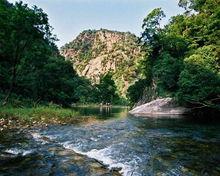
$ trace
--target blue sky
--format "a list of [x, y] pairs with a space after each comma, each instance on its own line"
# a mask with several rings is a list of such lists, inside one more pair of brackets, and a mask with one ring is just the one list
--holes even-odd
[[[143, 19], [152, 9], [159, 7], [163, 9], [167, 17], [163, 22], [164, 25], [168, 21], [169, 17], [183, 12], [183, 10], [177, 6], [179, 0], [22, 0], [31, 6], [36, 5], [44, 10], [48, 14], [50, 25], [54, 28], [53, 33], [56, 34], [60, 41], [56, 42], [59, 47], [72, 40], [82, 31], [86, 29], [99, 29], [101, 28], [126, 32], [129, 31], [139, 36], [141, 32], [141, 27]], [[9, 2], [15, 2], [15, 0], [9, 0]]]

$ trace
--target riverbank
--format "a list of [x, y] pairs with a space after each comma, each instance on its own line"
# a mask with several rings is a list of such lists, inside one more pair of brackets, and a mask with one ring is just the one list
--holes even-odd
[[73, 104], [72, 107], [80, 107], [84, 108], [89, 107], [93, 108], [102, 107], [106, 108], [106, 107], [110, 108], [108, 107], [121, 108], [129, 108], [129, 106], [123, 105], [118, 105], [112, 104], [108, 105], [104, 104]]
[[128, 107], [126, 106], [113, 105], [109, 107], [101, 106], [93, 104], [73, 106], [72, 108], [64, 108], [57, 105], [51, 104], [53, 105], [47, 105], [31, 106], [29, 108], [26, 104], [26, 106], [18, 107], [11, 105], [4, 106], [0, 106], [0, 131], [1, 131], [8, 128], [10, 129], [15, 128], [24, 128], [41, 127], [45, 127], [49, 125], [54, 125], [59, 124], [61, 125], [70, 124], [85, 123], [89, 121], [93, 121], [97, 118], [94, 118], [94, 113], [98, 113], [92, 111], [89, 113], [84, 112], [83, 116], [80, 110], [84, 109], [83, 112], [86, 108], [88, 112], [92, 109], [98, 109], [100, 114], [106, 113], [106, 116], [110, 115], [110, 109], [128, 109]]
[[2, 106], [4, 107], [0, 107], [0, 129], [1, 131], [7, 128], [11, 129], [12, 128], [27, 128], [39, 126], [42, 127], [52, 124], [73, 124], [78, 123], [81, 121], [88, 119], [89, 117], [82, 116], [76, 111], [71, 109], [67, 109], [59, 107], [53, 106], [48, 106], [26, 107], [22, 107]]
[[[60, 144], [54, 144], [54, 141], [44, 136], [40, 136], [36, 131], [39, 129], [47, 131], [51, 127], [65, 127], [71, 124], [88, 123], [92, 118], [93, 122], [95, 117], [82, 114], [76, 110], [63, 108], [56, 106], [22, 107], [18, 108], [7, 106], [3, 107], [0, 107], [0, 168], [0, 173], [8, 174], [13, 173], [19, 173], [19, 175], [24, 175], [30, 173], [34, 173], [42, 175], [61, 173], [65, 175], [73, 174], [80, 175], [91, 175], [122, 176], [119, 172], [122, 168], [111, 168], [110, 170], [106, 164], [91, 157], [86, 156], [66, 148]], [[36, 169], [28, 169], [27, 165], [31, 165], [34, 163]], [[16, 162], [16, 166], [11, 167], [11, 163]], [[44, 164], [43, 168], [41, 165], [42, 161]], [[65, 158], [65, 163], [61, 160]], [[40, 150], [44, 150], [43, 154]]]

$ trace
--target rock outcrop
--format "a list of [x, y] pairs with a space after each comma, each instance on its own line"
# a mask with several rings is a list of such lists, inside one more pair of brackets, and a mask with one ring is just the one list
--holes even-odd
[[89, 79], [95, 84], [99, 83], [100, 77], [108, 73], [108, 72], [112, 72], [114, 81], [115, 81], [118, 90], [121, 95], [125, 95], [127, 90], [129, 86], [135, 82], [138, 78], [138, 68], [137, 70], [138, 61], [143, 58], [143, 54], [138, 44], [138, 39], [135, 35], [128, 32], [119, 32], [102, 29], [100, 30], [88, 30], [84, 31], [76, 37], [76, 39], [61, 48], [60, 52], [66, 59], [70, 59], [72, 61], [74, 68], [80, 76], [83, 76]]
[[139, 106], [128, 112], [131, 114], [137, 116], [158, 116], [175, 115], [181, 115], [187, 113], [188, 110], [186, 108], [180, 107], [176, 105], [172, 98], [164, 98], [160, 99], [157, 99], [148, 103]]

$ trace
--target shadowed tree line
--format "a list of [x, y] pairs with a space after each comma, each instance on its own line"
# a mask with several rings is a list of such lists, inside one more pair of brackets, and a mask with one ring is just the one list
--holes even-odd
[[[12, 4], [5, 0], [0, 0], [0, 96], [1, 104], [8, 104], [11, 100], [13, 104], [28, 100], [35, 103], [42, 102], [51, 102], [65, 106], [69, 106], [70, 104], [79, 102], [84, 103], [92, 103], [104, 101], [112, 102], [115, 101], [116, 93], [114, 82], [110, 81], [112, 77], [104, 78], [100, 85], [91, 85], [90, 81], [78, 76], [73, 69], [72, 64], [61, 56], [57, 47], [54, 43], [57, 39], [52, 33], [52, 28], [49, 24], [47, 14], [43, 12], [43, 10], [35, 6], [31, 8], [22, 2], [18, 2]], [[105, 89], [105, 85], [110, 88]]]
[[[180, 104], [194, 108], [201, 108], [206, 107], [220, 110], [220, 54], [220, 11], [219, 0], [179, 0], [179, 6], [185, 8], [185, 13], [172, 17], [167, 25], [161, 28], [160, 21], [165, 15], [161, 8], [154, 9], [143, 21], [143, 31], [140, 40], [143, 49], [146, 53], [145, 57], [139, 64], [140, 69], [144, 78], [138, 81], [128, 89], [128, 98], [134, 103], [142, 100], [146, 102], [156, 98], [157, 97], [165, 97], [170, 96], [175, 98]], [[141, 92], [136, 92], [141, 89]]]
[[[169, 96], [174, 97], [181, 105], [197, 108], [207, 107], [217, 109], [219, 109], [220, 90], [220, 71], [219, 61], [220, 51], [219, 46], [220, 42], [219, 38], [220, 32], [220, 13], [219, 0], [180, 0], [179, 6], [185, 8], [185, 13], [171, 18], [169, 24], [163, 27], [160, 24], [160, 20], [165, 17], [165, 13], [159, 8], [153, 10], [143, 21], [143, 30], [140, 42], [142, 49], [146, 53], [144, 58], [138, 63], [140, 72], [143, 79], [138, 81], [129, 88], [127, 96], [133, 104], [141, 100], [144, 102], [149, 101], [158, 97], [165, 97]], [[71, 63], [62, 57], [54, 43], [57, 39], [52, 33], [52, 28], [48, 22], [48, 16], [39, 8], [35, 6], [31, 8], [21, 2], [11, 4], [5, 0], [0, 0], [0, 94], [1, 104], [6, 104], [12, 100], [29, 100], [32, 102], [51, 102], [67, 106], [73, 103], [99, 103], [103, 102], [110, 103], [122, 103], [117, 93], [116, 87], [111, 74], [103, 75], [99, 85], [92, 85], [89, 80], [78, 76], [74, 70]]]

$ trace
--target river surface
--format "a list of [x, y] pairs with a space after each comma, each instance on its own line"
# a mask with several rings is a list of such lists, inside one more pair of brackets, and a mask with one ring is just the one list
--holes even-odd
[[[10, 131], [6, 134], [1, 136], [0, 143], [0, 176], [13, 175], [55, 175], [59, 176], [66, 175], [77, 175], [81, 176], [92, 175], [96, 176], [101, 175], [115, 175], [110, 173], [106, 174], [94, 171], [92, 173], [84, 167], [88, 167], [89, 159], [96, 159], [91, 162], [97, 162], [106, 166], [109, 170], [117, 168], [117, 170], [121, 175], [128, 176], [152, 176], [156, 175], [167, 176], [193, 176], [195, 175], [220, 176], [220, 123], [200, 122], [186, 118], [178, 117], [154, 118], [138, 117], [128, 116], [126, 108], [105, 108], [101, 109], [97, 108], [76, 108], [82, 115], [89, 116], [94, 116], [84, 122], [76, 125], [55, 125], [40, 129], [32, 129], [27, 132]], [[82, 157], [80, 161], [76, 159], [75, 153]], [[78, 162], [76, 167], [73, 162]], [[53, 172], [49, 172], [53, 166]], [[62, 164], [66, 162], [66, 166]]]

